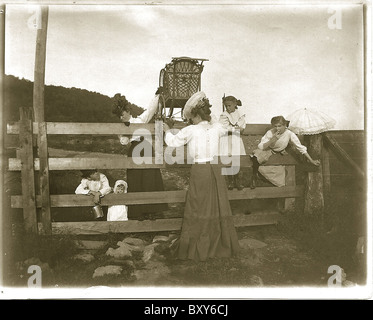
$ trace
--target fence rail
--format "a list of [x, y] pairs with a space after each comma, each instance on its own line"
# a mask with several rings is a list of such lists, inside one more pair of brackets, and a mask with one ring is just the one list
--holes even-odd
[[[28, 108], [21, 108], [21, 121], [7, 124], [7, 134], [19, 136], [19, 157], [8, 159], [8, 171], [21, 171], [22, 181], [22, 195], [11, 195], [11, 208], [23, 208], [26, 231], [35, 233], [48, 234], [62, 233], [85, 234], [100, 234], [110, 232], [140, 232], [178, 230], [181, 226], [182, 218], [164, 219], [159, 219], [155, 221], [141, 221], [133, 220], [122, 222], [92, 221], [80, 222], [51, 222], [50, 208], [65, 207], [87, 207], [93, 205], [92, 198], [82, 195], [69, 194], [49, 195], [48, 171], [77, 170], [96, 168], [101, 169], [125, 169], [129, 168], [144, 169], [152, 168], [169, 169], [190, 166], [191, 162], [183, 155], [173, 159], [175, 163], [169, 164], [165, 161], [158, 163], [156, 158], [144, 158], [145, 163], [137, 164], [134, 160], [123, 155], [110, 155], [104, 158], [91, 157], [77, 158], [56, 158], [48, 156], [47, 135], [127, 135], [138, 134], [155, 136], [155, 124], [134, 124], [128, 127], [120, 123], [80, 123], [48, 122], [38, 123], [32, 122], [32, 114]], [[289, 154], [287, 155], [275, 155], [264, 165], [285, 165], [287, 173], [285, 187], [259, 187], [255, 189], [232, 190], [228, 192], [229, 200], [285, 198], [285, 208], [290, 208], [294, 203], [295, 198], [302, 196], [304, 190], [303, 186], [296, 186], [295, 179], [295, 166], [298, 162]], [[124, 204], [128, 205], [166, 203], [180, 203], [185, 202], [186, 190], [174, 190], [158, 192], [137, 192], [120, 195], [112, 194], [106, 195], [102, 200], [102, 206]], [[246, 226], [275, 223], [279, 218], [278, 212], [270, 212], [234, 216], [235, 226]], [[267, 124], [248, 125], [244, 131], [244, 135], [263, 135], [268, 128]], [[240, 156], [240, 165], [244, 167], [251, 167], [252, 163], [249, 156]], [[232, 159], [221, 159], [221, 166], [230, 166]], [[34, 143], [37, 142], [40, 157], [35, 157]], [[38, 177], [40, 181], [40, 190], [35, 190], [35, 181]], [[37, 221], [37, 210], [41, 210], [41, 218]], [[181, 129], [185, 124], [178, 123], [175, 127]], [[34, 139], [36, 134], [38, 139]]]

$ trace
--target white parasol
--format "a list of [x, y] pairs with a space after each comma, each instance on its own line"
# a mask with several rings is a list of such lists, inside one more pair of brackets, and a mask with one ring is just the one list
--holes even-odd
[[336, 121], [324, 113], [318, 110], [305, 108], [297, 110], [288, 116], [286, 120], [290, 121], [289, 128], [292, 131], [297, 134], [304, 135], [312, 135], [321, 133], [329, 130], [334, 127]]

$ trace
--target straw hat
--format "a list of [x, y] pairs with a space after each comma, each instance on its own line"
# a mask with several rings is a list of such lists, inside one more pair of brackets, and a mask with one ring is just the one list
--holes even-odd
[[184, 116], [188, 121], [191, 117], [191, 111], [198, 103], [198, 102], [207, 97], [206, 96], [205, 93], [201, 91], [194, 93], [190, 98], [189, 98], [184, 107]]

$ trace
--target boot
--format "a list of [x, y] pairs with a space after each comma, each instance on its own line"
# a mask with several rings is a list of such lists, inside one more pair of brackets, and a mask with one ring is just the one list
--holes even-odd
[[238, 190], [242, 190], [244, 187], [242, 183], [242, 172], [238, 172], [234, 177], [235, 186], [237, 189]]
[[227, 175], [228, 183], [228, 190], [233, 190], [234, 186], [234, 180], [232, 175]]
[[251, 189], [255, 189], [256, 187], [257, 181], [257, 177], [258, 177], [256, 172], [253, 172], [251, 178], [250, 183], [250, 187]]

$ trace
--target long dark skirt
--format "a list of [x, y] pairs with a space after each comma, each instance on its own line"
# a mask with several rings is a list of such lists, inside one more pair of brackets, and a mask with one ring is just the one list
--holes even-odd
[[230, 257], [236, 254], [239, 249], [237, 234], [234, 225], [224, 177], [221, 174], [221, 167], [217, 165], [205, 164], [194, 164], [191, 169], [189, 189], [187, 193], [181, 235], [177, 245], [177, 257], [181, 259], [192, 259], [198, 261], [203, 261], [209, 258], [216, 257]]
[[[145, 192], [160, 191], [164, 191], [163, 179], [161, 174], [160, 169], [127, 169], [127, 174], [128, 192]], [[164, 211], [168, 210], [168, 204], [146, 204], [142, 205], [128, 205], [128, 219], [137, 219], [142, 218], [144, 214], [155, 213]], [[128, 157], [132, 157], [133, 149], [141, 142], [132, 141], [128, 153]]]

